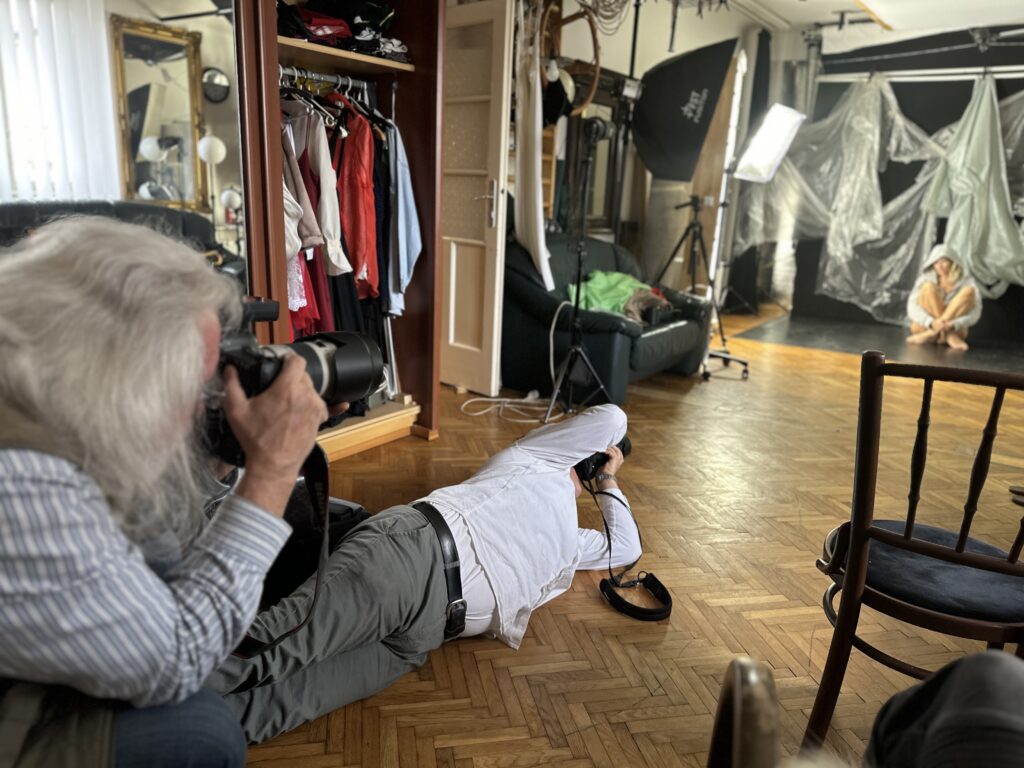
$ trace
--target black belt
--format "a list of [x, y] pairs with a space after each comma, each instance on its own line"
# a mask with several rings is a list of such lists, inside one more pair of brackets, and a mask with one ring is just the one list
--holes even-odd
[[444, 635], [446, 640], [452, 639], [461, 635], [465, 629], [467, 604], [462, 595], [462, 587], [459, 557], [453, 536], [447, 524], [437, 509], [427, 502], [423, 501], [411, 505], [422, 514], [434, 528], [441, 548], [448, 599], [446, 611], [447, 622]]

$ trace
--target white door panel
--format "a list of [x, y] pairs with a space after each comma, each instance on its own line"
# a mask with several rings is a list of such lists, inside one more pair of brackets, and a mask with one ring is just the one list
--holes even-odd
[[447, 7], [444, 76], [442, 235], [443, 302], [441, 352], [441, 381], [488, 395], [496, 395], [500, 386], [500, 355], [505, 219], [505, 190], [511, 79], [512, 3], [502, 0], [485, 1]]

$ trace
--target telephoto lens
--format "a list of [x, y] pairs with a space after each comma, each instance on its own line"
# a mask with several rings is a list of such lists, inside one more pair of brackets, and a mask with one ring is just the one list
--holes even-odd
[[251, 334], [241, 334], [221, 340], [221, 368], [229, 364], [237, 369], [242, 387], [248, 396], [252, 397], [266, 390], [278, 375], [288, 354], [295, 354], [306, 360], [306, 370], [318, 394], [330, 405], [358, 400], [376, 391], [383, 379], [383, 360], [380, 348], [371, 338], [355, 332], [326, 332], [302, 338], [288, 345], [259, 345]]
[[289, 345], [272, 345], [266, 348], [280, 355], [292, 352], [306, 360], [306, 371], [311, 378], [318, 394], [330, 405], [362, 399], [375, 391], [381, 383], [383, 374], [383, 359], [379, 346], [367, 336], [353, 332], [326, 332], [303, 338]]
[[[355, 332], [326, 332], [302, 338], [288, 345], [260, 345], [252, 333], [242, 332], [222, 337], [220, 367], [233, 366], [238, 373], [240, 383], [247, 396], [254, 397], [269, 388], [281, 370], [285, 359], [290, 354], [296, 354], [306, 360], [306, 371], [320, 397], [329, 405], [360, 400], [377, 391], [383, 381], [383, 358], [380, 348], [371, 338]], [[207, 408], [207, 442], [211, 454], [233, 465], [244, 466], [244, 455], [228, 424], [222, 408]]]

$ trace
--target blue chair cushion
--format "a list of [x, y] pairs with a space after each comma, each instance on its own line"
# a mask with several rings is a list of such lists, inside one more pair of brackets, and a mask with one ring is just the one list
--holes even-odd
[[[954, 616], [1000, 623], [1024, 622], [1024, 578], [992, 572], [953, 563], [897, 548], [876, 540], [870, 542], [867, 584], [871, 588], [912, 605]], [[956, 547], [958, 534], [944, 529], [918, 524], [914, 528], [914, 538], [950, 548]], [[986, 543], [970, 538], [965, 548], [969, 552], [1006, 559], [1007, 553]], [[902, 534], [905, 527], [905, 521], [876, 521], [875, 526]]]

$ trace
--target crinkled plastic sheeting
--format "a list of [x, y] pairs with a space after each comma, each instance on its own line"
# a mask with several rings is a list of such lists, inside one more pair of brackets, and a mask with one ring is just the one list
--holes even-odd
[[1000, 122], [1003, 135], [1004, 149], [1007, 159], [1007, 176], [1013, 211], [1016, 216], [1024, 218], [1024, 90], [1002, 101], [1000, 105]]
[[[1005, 292], [1009, 283], [1024, 284], [1024, 240], [1012, 212], [1001, 118], [993, 77], [989, 74], [975, 82], [971, 102], [958, 124], [924, 203], [924, 208], [937, 215], [949, 218], [944, 241], [959, 255], [986, 298], [997, 298]], [[1005, 115], [1009, 124], [1018, 123], [1023, 102], [1010, 98], [1005, 105]]]
[[[824, 239], [817, 288], [819, 293], [856, 305], [882, 322], [904, 323], [906, 301], [923, 260], [935, 239], [935, 218], [923, 205], [933, 189], [941, 189], [946, 147], [953, 149], [959, 124], [942, 129], [931, 137], [901, 113], [890, 85], [881, 75], [852, 85], [828, 117], [803, 128], [773, 181], [766, 185], [743, 185], [736, 248], [740, 250], [762, 243], [804, 239]], [[1024, 98], [1015, 95], [999, 108], [1007, 159], [1024, 158]], [[925, 161], [912, 187], [886, 204], [882, 203], [879, 176], [890, 162], [904, 162]], [[1010, 171], [1010, 179], [1024, 208], [1024, 172], [1018, 167]], [[1008, 200], [995, 200], [996, 205], [978, 205], [988, 218], [999, 205], [1009, 214]], [[975, 257], [985, 263], [986, 253], [977, 251]], [[960, 171], [950, 168], [946, 180]], [[961, 201], [961, 211], [971, 208]], [[1018, 266], [1024, 269], [1024, 254]]]

